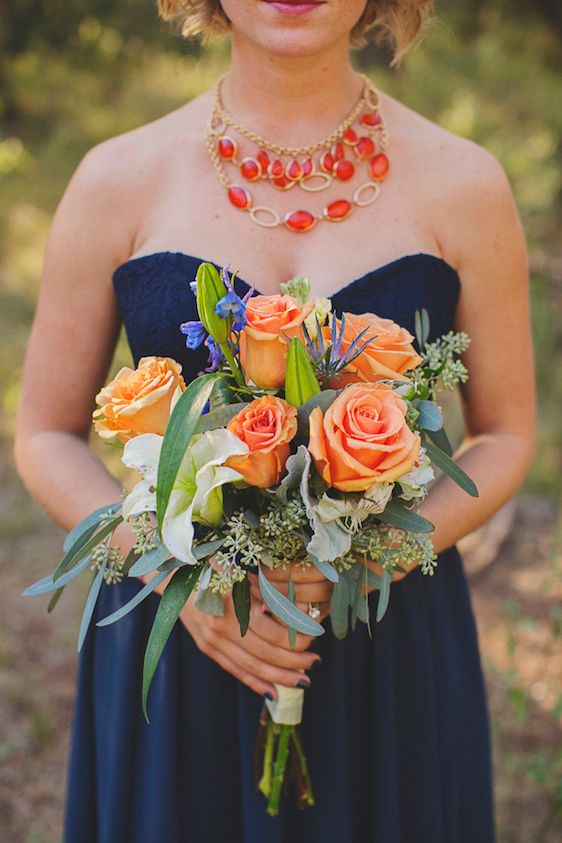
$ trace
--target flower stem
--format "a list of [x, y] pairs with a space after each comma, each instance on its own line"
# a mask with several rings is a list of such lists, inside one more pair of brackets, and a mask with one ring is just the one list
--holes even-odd
[[289, 751], [289, 744], [292, 731], [294, 731], [294, 726], [288, 725], [279, 725], [279, 738], [275, 763], [273, 769], [273, 774], [272, 785], [267, 810], [268, 814], [274, 816], [278, 814], [280, 797], [285, 775]]
[[219, 343], [220, 349], [232, 372], [234, 378], [238, 386], [243, 387], [247, 387], [239, 366], [232, 351], [227, 343]]
[[272, 779], [272, 772], [275, 734], [274, 733], [274, 724], [270, 720], [266, 725], [266, 737], [264, 755], [264, 759], [262, 776], [258, 784], [259, 790], [267, 797], [271, 795]]
[[307, 805], [311, 807], [315, 804], [306, 757], [303, 750], [298, 727], [294, 727], [291, 736], [297, 756], [300, 768], [304, 781], [305, 787], [304, 791], [300, 794], [302, 801]]

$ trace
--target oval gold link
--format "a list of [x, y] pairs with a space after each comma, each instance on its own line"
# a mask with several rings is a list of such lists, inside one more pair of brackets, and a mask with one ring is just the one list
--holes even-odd
[[[278, 226], [281, 221], [279, 216], [276, 211], [265, 206], [254, 206], [249, 209], [248, 213], [253, 222], [263, 227], [270, 228]], [[270, 219], [260, 219], [258, 215], [270, 215]]]
[[[299, 182], [299, 188], [308, 192], [317, 192], [328, 188], [333, 181], [333, 176], [330, 174], [322, 172], [315, 172], [304, 178]], [[311, 180], [313, 182], [320, 179], [324, 182], [318, 185], [310, 184]]]
[[[359, 207], [366, 207], [373, 203], [378, 197], [380, 193], [380, 187], [379, 183], [367, 182], [355, 189], [353, 196], [353, 203]], [[373, 192], [371, 194], [367, 199], [363, 199], [363, 194], [369, 190]]]

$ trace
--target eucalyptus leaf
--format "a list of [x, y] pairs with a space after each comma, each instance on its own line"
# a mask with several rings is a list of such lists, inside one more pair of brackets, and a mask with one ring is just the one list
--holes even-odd
[[73, 568], [54, 582], [51, 575], [37, 582], [25, 590], [22, 595], [24, 597], [34, 597], [53, 592], [65, 586], [78, 576], [87, 568], [90, 563], [90, 557], [88, 556], [79, 563]]
[[318, 560], [314, 555], [309, 553], [310, 558], [313, 564], [329, 581], [333, 583], [337, 583], [339, 579], [338, 571], [328, 562]]
[[330, 616], [331, 620], [332, 630], [335, 637], [340, 640], [346, 637], [348, 629], [349, 603], [349, 589], [347, 579], [341, 576], [339, 580], [335, 585], [332, 592]]
[[214, 540], [193, 546], [192, 551], [195, 558], [199, 560], [207, 558], [211, 556], [225, 544], [225, 538], [220, 539]]
[[164, 591], [160, 601], [146, 649], [143, 668], [142, 705], [144, 716], [148, 723], [147, 703], [150, 686], [159, 661], [166, 643], [179, 616], [201, 573], [201, 567], [185, 566], [178, 569]]
[[163, 440], [158, 467], [157, 484], [157, 515], [159, 528], [161, 529], [173, 486], [180, 466], [192, 437], [195, 431], [205, 405], [219, 376], [215, 373], [210, 373], [197, 378], [190, 383], [180, 397], [175, 406], [167, 426]]
[[357, 575], [354, 583], [353, 600], [352, 605], [351, 622], [352, 630], [355, 631], [357, 619], [360, 611], [360, 606], [365, 597], [362, 593], [362, 587], [365, 579], [361, 575], [361, 571], [356, 571]]
[[213, 572], [212, 568], [208, 562], [206, 562], [203, 568], [199, 581], [199, 590], [205, 590], [208, 588]]
[[382, 513], [377, 513], [376, 517], [385, 523], [403, 530], [421, 533], [428, 533], [434, 530], [433, 524], [423, 517], [404, 506], [394, 497], [387, 505]]
[[48, 604], [47, 608], [47, 612], [50, 613], [54, 610], [64, 590], [64, 586], [56, 590], [53, 594]]
[[324, 634], [324, 628], [291, 603], [292, 602], [274, 587], [263, 573], [260, 566], [258, 570], [258, 577], [260, 592], [268, 608], [283, 622], [304, 634], [316, 637]]
[[88, 594], [80, 625], [78, 640], [78, 652], [80, 652], [84, 643], [99, 593], [103, 582], [103, 578], [107, 565], [107, 558], [97, 572], [94, 578]]
[[140, 577], [151, 573], [158, 568], [172, 556], [167, 548], [161, 542], [157, 547], [147, 552], [140, 556], [131, 568], [129, 572], [129, 576], [134, 577]]
[[439, 408], [434, 402], [425, 400], [420, 400], [415, 404], [420, 413], [418, 421], [422, 428], [435, 432], [443, 428], [443, 417]]
[[211, 411], [201, 416], [198, 421], [195, 430], [196, 433], [203, 433], [215, 429], [224, 428], [233, 417], [247, 406], [247, 402], [240, 402], [238, 403], [225, 405]]
[[478, 489], [472, 480], [463, 470], [460, 466], [456, 463], [443, 451], [431, 442], [426, 441], [424, 445], [427, 455], [433, 463], [452, 479], [465, 491], [474, 498], [479, 496]]
[[125, 616], [144, 600], [150, 594], [154, 591], [157, 586], [165, 580], [168, 575], [168, 572], [159, 572], [146, 584], [137, 592], [133, 598], [110, 615], [97, 622], [97, 626], [101, 627], [111, 625]]
[[234, 584], [232, 592], [235, 611], [239, 624], [241, 637], [244, 637], [249, 627], [251, 598], [249, 578], [247, 578]]
[[97, 509], [91, 513], [76, 525], [66, 536], [63, 546], [63, 551], [66, 553], [77, 540], [79, 538], [92, 527], [99, 527], [106, 518], [110, 518], [116, 515], [121, 509], [121, 502], [117, 502]]
[[367, 584], [370, 589], [374, 589], [379, 590], [382, 585], [382, 575], [377, 574], [368, 567], [366, 567]]
[[439, 430], [435, 431], [426, 431], [426, 435], [424, 437], [424, 448], [428, 439], [449, 456], [453, 455], [453, 448], [443, 427]]
[[53, 580], [56, 581], [68, 570], [76, 565], [98, 545], [107, 536], [113, 533], [116, 528], [123, 520], [122, 516], [118, 515], [103, 523], [99, 529], [95, 526], [88, 528], [73, 544], [66, 553], [53, 574]]
[[203, 589], [199, 588], [195, 601], [195, 605], [199, 611], [211, 616], [220, 617], [224, 616], [224, 602], [221, 595], [208, 589]]
[[383, 618], [386, 612], [388, 606], [390, 595], [390, 587], [393, 575], [391, 571], [388, 570], [383, 572], [381, 580], [382, 579], [377, 608], [376, 621], [380, 622]]
[[420, 350], [423, 350], [430, 334], [430, 324], [428, 312], [424, 307], [420, 310], [417, 310], [415, 314], [415, 334]]

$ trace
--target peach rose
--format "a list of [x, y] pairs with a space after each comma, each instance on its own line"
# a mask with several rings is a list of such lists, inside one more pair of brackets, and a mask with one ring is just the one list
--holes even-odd
[[265, 396], [251, 402], [228, 423], [227, 428], [248, 446], [250, 453], [245, 456], [230, 457], [226, 465], [241, 473], [248, 484], [261, 488], [268, 488], [278, 483], [285, 468], [286, 462], [290, 454], [290, 443], [297, 431], [297, 410], [282, 399], [272, 396]]
[[122, 368], [111, 382], [102, 389], [95, 400], [100, 407], [93, 412], [94, 429], [105, 440], [117, 439], [124, 443], [139, 434], [148, 433], [164, 434], [170, 415], [171, 402], [177, 390], [185, 391], [185, 384], [181, 374], [182, 366], [172, 359], [160, 357], [148, 357], [140, 359], [136, 370], [126, 367]]
[[240, 335], [240, 359], [246, 379], [265, 389], [276, 389], [284, 385], [286, 361], [289, 340], [297, 336], [302, 338], [302, 323], [314, 308], [314, 301], [307, 302], [302, 308], [293, 296], [276, 294], [278, 295], [252, 297], [247, 301], [246, 308], [247, 325]]
[[417, 354], [412, 344], [414, 337], [405, 329], [390, 319], [382, 318], [370, 313], [358, 314], [345, 313], [345, 325], [343, 341], [341, 347], [342, 354], [346, 351], [363, 329], [369, 329], [363, 338], [376, 337], [367, 347], [344, 371], [332, 380], [331, 386], [338, 388], [350, 383], [361, 382], [371, 383], [380, 379], [404, 377], [404, 373], [418, 366], [424, 359]]
[[420, 451], [420, 436], [410, 430], [406, 422], [407, 403], [386, 384], [374, 384], [355, 384], [346, 388], [323, 415], [319, 408], [315, 408], [310, 415], [310, 435], [309, 448], [318, 471], [329, 487], [334, 487], [344, 492], [367, 491], [375, 482], [393, 482], [417, 465]]

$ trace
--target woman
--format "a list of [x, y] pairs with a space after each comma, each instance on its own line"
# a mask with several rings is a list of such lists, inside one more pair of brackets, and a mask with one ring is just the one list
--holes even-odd
[[[181, 360], [187, 379], [202, 369], [202, 357], [185, 349], [177, 324], [193, 317], [188, 285], [201, 257], [229, 265], [263, 294], [276, 294], [280, 283], [299, 273], [311, 277], [314, 295], [330, 297], [336, 311], [375, 312], [413, 329], [413, 314], [420, 306], [429, 310], [433, 338], [455, 327], [473, 338], [466, 360], [471, 378], [463, 393], [467, 434], [455, 457], [478, 485], [480, 496], [473, 500], [445, 476], [436, 481], [421, 510], [433, 523], [440, 568], [431, 582], [415, 569], [394, 586], [390, 609], [370, 639], [363, 626], [341, 643], [328, 634], [312, 647], [305, 636], [291, 652], [282, 626], [264, 613], [255, 597], [249, 634], [242, 640], [230, 605], [223, 619], [210, 619], [188, 603], [174, 631], [153, 684], [150, 726], [143, 722], [139, 704], [142, 655], [157, 603], [156, 595], [115, 626], [91, 629], [82, 655], [70, 770], [65, 840], [69, 843], [198, 843], [327, 840], [342, 843], [487, 843], [493, 836], [487, 717], [474, 622], [456, 541], [489, 519], [516, 491], [529, 468], [534, 442], [534, 394], [526, 248], [513, 198], [501, 166], [488, 152], [439, 128], [379, 90], [370, 93], [371, 127], [384, 145], [378, 109], [388, 132], [387, 159], [363, 161], [359, 150], [337, 178], [316, 177], [318, 194], [283, 188], [286, 171], [273, 180], [256, 178], [252, 163], [236, 178], [244, 190], [227, 194], [236, 143], [239, 160], [269, 146], [309, 148], [335, 131], [360, 101], [366, 83], [351, 67], [350, 45], [371, 30], [389, 39], [400, 57], [430, 13], [431, 0], [159, 0], [162, 15], [181, 19], [186, 35], [230, 29], [233, 59], [218, 93], [209, 91], [160, 119], [97, 146], [82, 160], [56, 212], [47, 247], [41, 292], [26, 363], [16, 450], [20, 471], [28, 487], [59, 524], [69, 529], [90, 511], [119, 497], [120, 488], [87, 447], [93, 399], [105, 379], [123, 317], [134, 356], [165, 355]], [[304, 736], [317, 798], [316, 807], [300, 814], [288, 798], [278, 819], [268, 817], [253, 784], [252, 753], [262, 695], [275, 695], [273, 683], [297, 685], [319, 661], [307, 684]], [[329, 584], [308, 576], [298, 586], [298, 601], [319, 603], [328, 626]], [[129, 582], [102, 591], [100, 617], [128, 599], [140, 584]], [[345, 195], [356, 200], [334, 206], [344, 222], [316, 218]], [[333, 174], [339, 153], [335, 153], [316, 170]], [[239, 125], [226, 132], [220, 104]], [[119, 542], [126, 553], [134, 540], [124, 527]], [[261, 211], [249, 214], [249, 194]], [[363, 164], [372, 168], [366, 189]]]

